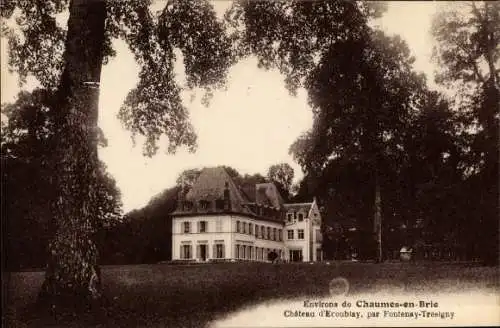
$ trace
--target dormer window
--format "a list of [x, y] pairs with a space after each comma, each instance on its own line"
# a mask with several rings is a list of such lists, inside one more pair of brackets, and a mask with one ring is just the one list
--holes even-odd
[[189, 201], [185, 201], [183, 204], [183, 210], [186, 211], [191, 211], [193, 208], [193, 203]]
[[304, 220], [304, 216], [303, 213], [298, 213], [298, 221], [300, 222]]
[[292, 222], [293, 220], [293, 213], [287, 213], [287, 220], [288, 222]]
[[209, 208], [210, 202], [205, 200], [201, 200], [200, 202], [199, 200], [199, 205], [201, 210], [208, 210]]

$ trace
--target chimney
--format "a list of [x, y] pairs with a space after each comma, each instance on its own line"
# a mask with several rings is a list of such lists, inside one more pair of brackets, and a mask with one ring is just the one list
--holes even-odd
[[177, 207], [182, 210], [185, 210], [184, 205], [185, 205], [186, 195], [186, 188], [183, 180], [182, 182], [178, 193], [178, 197], [177, 202], [178, 203]]
[[229, 189], [229, 183], [227, 182], [225, 182], [224, 195], [224, 209], [226, 210], [230, 210], [231, 206], [230, 194]]

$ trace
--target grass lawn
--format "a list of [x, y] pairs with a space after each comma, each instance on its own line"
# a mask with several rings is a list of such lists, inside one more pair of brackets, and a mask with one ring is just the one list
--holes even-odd
[[269, 300], [307, 296], [328, 296], [328, 283], [334, 278], [340, 276], [347, 278], [350, 284], [350, 294], [378, 292], [382, 290], [415, 293], [452, 293], [467, 290], [481, 290], [499, 293], [498, 269], [455, 263], [390, 263], [379, 264], [346, 262], [330, 264], [286, 264], [248, 263], [225, 263], [206, 265], [166, 265], [102, 266], [104, 295], [109, 304], [98, 317], [83, 317], [59, 319], [31, 314], [28, 306], [35, 300], [43, 279], [43, 272], [20, 272], [3, 275], [4, 299], [3, 324], [7, 327], [45, 327], [49, 326], [72, 327], [202, 327], [211, 321], [245, 306]]

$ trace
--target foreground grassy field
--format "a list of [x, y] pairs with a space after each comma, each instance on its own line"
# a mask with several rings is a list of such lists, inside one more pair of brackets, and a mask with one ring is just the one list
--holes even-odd
[[43, 272], [11, 273], [3, 276], [5, 307], [2, 316], [5, 327], [45, 327], [50, 326], [69, 327], [201, 327], [214, 320], [248, 305], [270, 300], [306, 296], [325, 296], [329, 294], [328, 285], [332, 279], [339, 276], [347, 278], [350, 284], [349, 294], [378, 292], [382, 290], [412, 293], [450, 293], [467, 290], [481, 290], [496, 293], [500, 290], [498, 282], [498, 269], [454, 263], [391, 263], [379, 264], [346, 262], [327, 264], [285, 264], [231, 263], [204, 265], [172, 265], [106, 266], [102, 268], [104, 292], [108, 304], [99, 316], [71, 318], [53, 318], [32, 313], [29, 306], [35, 299], [43, 279]]

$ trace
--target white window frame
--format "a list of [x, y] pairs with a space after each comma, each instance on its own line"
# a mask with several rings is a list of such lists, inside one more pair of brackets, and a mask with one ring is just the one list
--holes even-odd
[[192, 259], [192, 245], [188, 244], [183, 244], [185, 245], [182, 245], [181, 259]]
[[191, 225], [189, 221], [184, 221], [183, 224], [183, 233], [190, 233], [191, 231]]
[[[205, 233], [209, 230], [207, 228], [208, 226], [208, 222], [206, 221], [199, 221], [198, 232], [201, 233]], [[205, 228], [203, 229], [202, 230], [202, 225]]]
[[224, 257], [224, 247], [225, 245], [221, 243], [217, 243], [219, 244], [216, 244], [216, 251], [214, 255], [215, 255], [215, 258], [219, 259], [223, 259]]
[[302, 240], [303, 240], [305, 236], [304, 229], [298, 229], [297, 234], [297, 239]]

